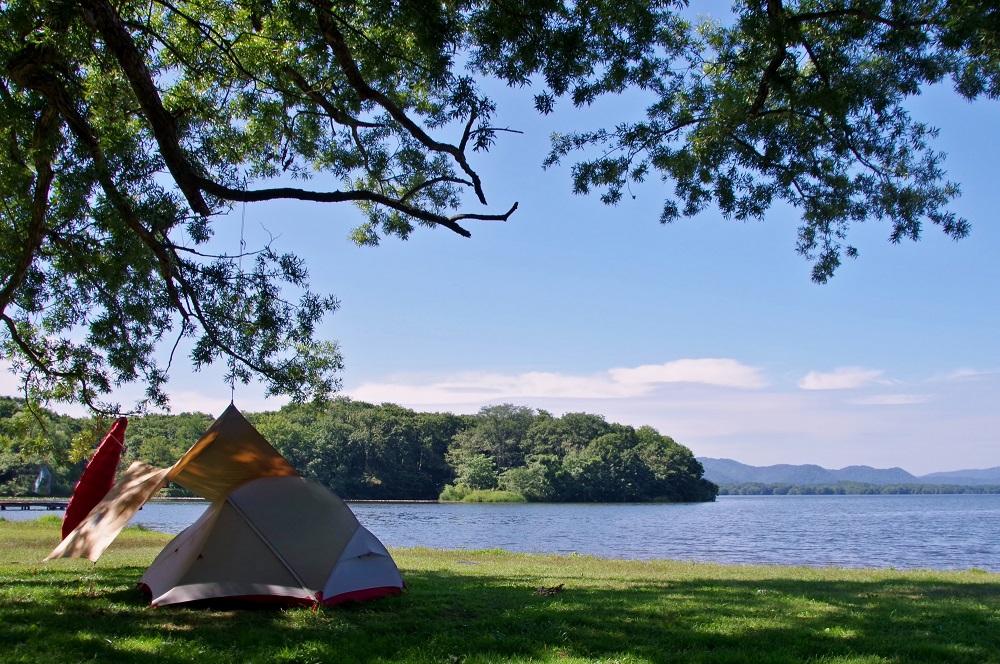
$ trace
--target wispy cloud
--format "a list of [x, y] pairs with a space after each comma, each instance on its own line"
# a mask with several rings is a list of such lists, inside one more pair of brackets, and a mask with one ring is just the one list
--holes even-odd
[[992, 375], [994, 372], [985, 371], [968, 368], [961, 368], [955, 370], [946, 376], [944, 380], [949, 380], [956, 381]]
[[889, 406], [904, 405], [925, 404], [932, 400], [931, 396], [924, 394], [888, 394], [884, 395], [874, 395], [850, 400], [850, 403], [858, 405], [884, 405]]
[[884, 373], [882, 370], [870, 369], [859, 367], [842, 367], [830, 372], [822, 372], [812, 371], [797, 382], [798, 388], [805, 390], [831, 390], [854, 389], [867, 385], [880, 379]]
[[644, 365], [634, 368], [616, 368], [609, 370], [608, 374], [618, 383], [646, 386], [668, 383], [693, 383], [747, 389], [758, 389], [768, 386], [760, 368], [750, 366], [733, 359], [708, 359], [682, 359], [658, 365]]
[[417, 376], [403, 376], [385, 381], [366, 383], [346, 391], [349, 395], [360, 400], [408, 403], [453, 403], [514, 398], [615, 399], [641, 397], [650, 394], [660, 385], [683, 383], [742, 389], [758, 389], [768, 386], [761, 370], [734, 360], [709, 358], [679, 360], [657, 365], [644, 365], [628, 368], [613, 368], [601, 373], [584, 376], [553, 372], [525, 372], [514, 374], [467, 372], [440, 377]]

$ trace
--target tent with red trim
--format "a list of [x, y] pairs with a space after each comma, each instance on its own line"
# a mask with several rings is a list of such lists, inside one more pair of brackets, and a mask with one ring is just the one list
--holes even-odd
[[96, 560], [136, 512], [170, 480], [212, 502], [200, 518], [171, 541], [149, 567], [139, 583], [150, 592], [153, 606], [208, 600], [251, 600], [282, 605], [331, 604], [401, 593], [405, 585], [392, 558], [379, 540], [361, 525], [346, 504], [326, 488], [305, 479], [259, 434], [232, 404], [198, 442], [171, 467], [162, 470], [136, 461], [105, 496], [47, 558], [78, 557]]
[[221, 500], [213, 502], [200, 519], [175, 538], [154, 561], [139, 582], [151, 595], [153, 606], [226, 598], [285, 604], [332, 604], [399, 593], [404, 584], [387, 549], [359, 523], [350, 509], [327, 488], [299, 477], [272, 476], [249, 481]]

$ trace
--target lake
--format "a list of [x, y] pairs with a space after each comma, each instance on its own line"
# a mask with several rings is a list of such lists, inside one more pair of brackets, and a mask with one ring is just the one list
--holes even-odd
[[[716, 503], [680, 504], [506, 504], [348, 503], [360, 521], [389, 547], [422, 547], [452, 549], [501, 549], [518, 552], [595, 555], [599, 557], [631, 559], [668, 559], [735, 564], [952, 570], [975, 568], [1000, 573], [1000, 495], [755, 496], [720, 496]], [[205, 502], [148, 503], [132, 522], [175, 534], [194, 521], [205, 510]], [[52, 512], [5, 512], [0, 515], [10, 520], [32, 518]]]

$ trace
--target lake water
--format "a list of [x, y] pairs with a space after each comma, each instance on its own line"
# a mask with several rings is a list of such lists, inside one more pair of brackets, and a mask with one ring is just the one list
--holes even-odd
[[[682, 504], [505, 504], [349, 503], [359, 520], [389, 547], [423, 547], [453, 549], [501, 549], [520, 552], [593, 555], [606, 558], [687, 560], [718, 563], [947, 570], [976, 568], [1000, 573], [1000, 495], [794, 496], [721, 496], [716, 503]], [[132, 521], [163, 532], [177, 533], [191, 523], [205, 510], [205, 502], [159, 502], [147, 504]], [[36, 518], [48, 511], [0, 513], [6, 519]]]

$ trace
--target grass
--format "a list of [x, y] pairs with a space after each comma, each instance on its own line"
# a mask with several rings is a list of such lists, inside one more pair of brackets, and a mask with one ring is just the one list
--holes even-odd
[[[643, 562], [598, 559], [586, 556], [544, 556], [488, 551], [393, 550], [410, 590], [403, 596], [340, 608], [275, 610], [215, 610], [150, 607], [133, 586], [169, 537], [128, 528], [98, 563], [69, 560], [39, 564], [58, 539], [58, 516], [31, 522], [0, 522], [0, 662], [254, 662], [357, 662], [471, 664], [494, 662], [596, 663], [725, 662], [971, 662], [1000, 662], [1000, 576], [979, 571], [949, 572], [723, 566], [669, 561]], [[538, 593], [562, 584], [562, 592]]]
[[446, 485], [439, 497], [439, 501], [444, 502], [489, 503], [524, 503], [529, 501], [521, 494], [516, 492], [496, 489], [476, 490], [459, 485]]

